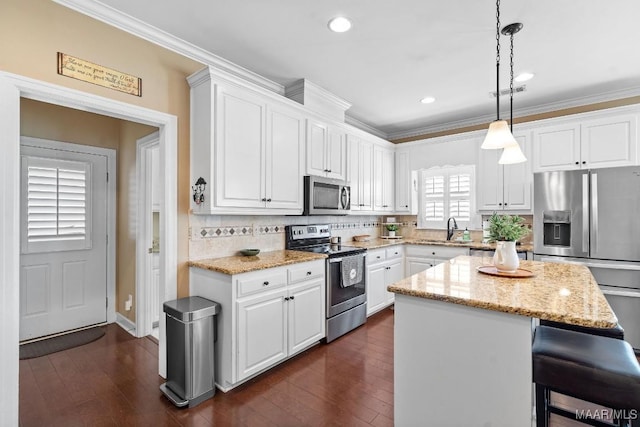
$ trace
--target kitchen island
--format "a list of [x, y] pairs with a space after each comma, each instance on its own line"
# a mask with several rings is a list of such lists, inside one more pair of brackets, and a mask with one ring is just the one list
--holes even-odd
[[387, 289], [395, 294], [394, 355], [394, 397], [395, 426], [429, 425], [438, 426], [528, 426], [534, 424], [534, 413], [531, 363], [532, 319], [543, 319], [591, 327], [609, 328], [617, 325], [617, 320], [587, 267], [577, 265], [522, 261], [520, 267], [531, 271], [535, 276], [528, 278], [510, 278], [490, 276], [478, 272], [477, 267], [490, 264], [492, 258], [461, 256], [390, 285]]

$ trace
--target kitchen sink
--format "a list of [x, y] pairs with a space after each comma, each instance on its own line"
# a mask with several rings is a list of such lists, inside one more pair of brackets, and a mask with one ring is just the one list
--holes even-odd
[[416, 240], [416, 243], [425, 243], [430, 244], [428, 243], [437, 244], [444, 244], [442, 243], [453, 244], [464, 245], [474, 243], [471, 241], [466, 241], [448, 240], [440, 239], [442, 240], [432, 239], [419, 239], [421, 240]]

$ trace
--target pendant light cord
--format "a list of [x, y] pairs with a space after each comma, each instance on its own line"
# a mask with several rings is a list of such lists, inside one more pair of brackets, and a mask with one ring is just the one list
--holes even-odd
[[495, 120], [500, 120], [500, 90], [499, 86], [500, 64], [500, 0], [496, 0], [496, 90], [496, 115], [497, 119]]
[[513, 31], [510, 35], [510, 129], [513, 134], [513, 104], [514, 84], [513, 86], [514, 78], [514, 34]]

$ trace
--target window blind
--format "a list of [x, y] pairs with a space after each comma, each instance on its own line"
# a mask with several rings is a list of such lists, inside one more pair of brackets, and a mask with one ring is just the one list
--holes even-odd
[[27, 238], [29, 242], [36, 242], [58, 240], [77, 240], [86, 238], [87, 190], [87, 172], [83, 164], [79, 163], [78, 168], [62, 167], [52, 167], [29, 165], [27, 172]]

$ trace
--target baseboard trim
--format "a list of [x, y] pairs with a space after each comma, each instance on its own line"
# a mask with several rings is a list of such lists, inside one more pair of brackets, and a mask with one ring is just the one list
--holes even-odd
[[129, 333], [133, 336], [135, 337], [136, 335], [136, 324], [121, 314], [121, 313], [117, 312], [116, 315], [116, 324]]

